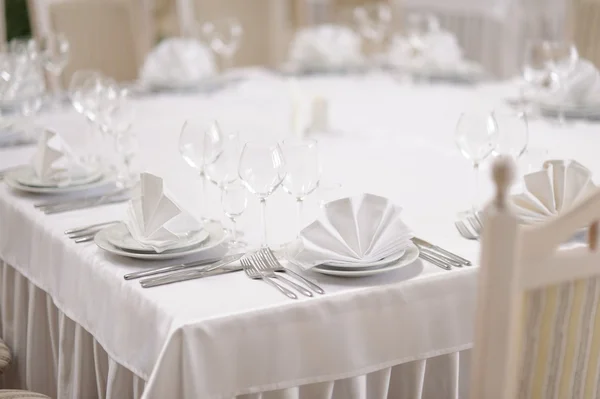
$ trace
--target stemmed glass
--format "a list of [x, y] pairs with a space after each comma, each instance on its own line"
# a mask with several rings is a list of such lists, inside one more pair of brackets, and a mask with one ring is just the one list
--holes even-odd
[[203, 39], [208, 43], [210, 47], [221, 58], [221, 68], [223, 71], [233, 66], [233, 58], [236, 52], [238, 51], [243, 33], [243, 28], [239, 21], [235, 18], [226, 18], [207, 22], [201, 25], [200, 32]]
[[268, 247], [267, 232], [266, 207], [266, 200], [282, 183], [285, 177], [285, 163], [282, 151], [278, 143], [249, 142], [244, 145], [241, 155], [238, 168], [238, 173], [241, 180], [249, 191], [259, 199], [261, 206], [262, 222], [263, 228], [262, 247]]
[[248, 204], [247, 189], [245, 185], [238, 179], [221, 186], [221, 202], [224, 213], [232, 222], [231, 238], [228, 244], [229, 248], [240, 248], [245, 247], [245, 243], [237, 239], [237, 220], [243, 213], [246, 209]]
[[55, 87], [54, 100], [56, 104], [60, 104], [60, 98], [62, 90], [60, 77], [69, 60], [70, 46], [69, 42], [64, 34], [58, 33], [50, 33], [41, 38], [39, 42], [39, 47], [42, 58], [42, 66], [53, 76], [55, 83]]
[[517, 162], [527, 149], [529, 139], [528, 122], [525, 113], [502, 113], [494, 111], [493, 116], [496, 122], [498, 129], [498, 134], [496, 146], [493, 152], [497, 155], [509, 155]]
[[[179, 152], [187, 164], [198, 172], [202, 186], [202, 196], [203, 206], [207, 203], [206, 166], [215, 162], [222, 153], [223, 145], [223, 139], [220, 127], [215, 120], [208, 126], [192, 121], [186, 121], [182, 127], [179, 139]], [[203, 218], [204, 221], [210, 221], [206, 218]]]
[[468, 160], [472, 162], [475, 180], [474, 185], [474, 192], [472, 210], [474, 212], [478, 211], [479, 201], [479, 167], [483, 161], [493, 152], [497, 144], [498, 136], [498, 125], [492, 113], [462, 113], [457, 124], [455, 132], [455, 141], [463, 156]]
[[[528, 41], [525, 46], [525, 51], [523, 67], [523, 78], [527, 85], [532, 88], [533, 94], [533, 99], [535, 100], [545, 85], [549, 83], [548, 79], [550, 78], [548, 67], [547, 53], [544, 41]], [[525, 110], [529, 102], [527, 98], [526, 99], [525, 87], [522, 87], [520, 94], [520, 101]]]
[[[559, 90], [564, 89], [563, 85], [565, 80], [574, 69], [579, 59], [579, 55], [577, 49], [572, 43], [565, 41], [549, 41], [544, 44], [547, 57], [546, 59], [547, 65], [553, 79], [557, 84]], [[563, 106], [565, 101], [562, 101], [559, 107], [558, 118], [560, 124], [564, 124], [565, 120]]]
[[283, 189], [295, 198], [297, 204], [298, 214], [298, 232], [302, 228], [303, 216], [303, 203], [307, 196], [314, 192], [318, 188], [321, 174], [317, 142], [314, 140], [306, 140], [288, 139], [283, 141], [282, 146], [283, 152], [286, 162], [286, 174], [283, 183]]
[[353, 12], [353, 17], [358, 25], [358, 29], [360, 33], [365, 39], [373, 44], [375, 48], [374, 59], [375, 63], [382, 51], [381, 47], [391, 26], [392, 14], [390, 6], [387, 4], [382, 2], [380, 3], [374, 3], [363, 6], [356, 7]]

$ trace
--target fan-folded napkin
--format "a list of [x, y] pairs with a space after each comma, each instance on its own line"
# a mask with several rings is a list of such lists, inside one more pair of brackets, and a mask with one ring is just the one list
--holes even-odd
[[141, 244], [150, 248], [159, 253], [169, 249], [169, 247], [188, 237], [192, 233], [202, 230], [202, 225], [187, 212], [181, 209], [163, 189], [163, 179], [150, 173], [142, 173], [131, 200], [127, 212], [127, 219], [125, 223], [132, 237]]
[[401, 208], [395, 205], [385, 198], [370, 194], [365, 194], [355, 197], [339, 199], [326, 204], [320, 217], [301, 231], [297, 240], [293, 245], [288, 254], [296, 264], [306, 269], [331, 261], [346, 262], [350, 265], [362, 266], [399, 253], [410, 245], [413, 234], [400, 218]]
[[456, 38], [452, 33], [442, 30], [428, 34], [424, 37], [420, 46], [416, 47], [407, 38], [400, 36], [396, 36], [393, 40], [389, 52], [389, 59], [391, 64], [400, 66], [425, 67], [433, 67], [441, 69], [458, 69], [464, 61], [462, 50]]
[[163, 41], [148, 55], [140, 72], [140, 78], [142, 82], [150, 85], [172, 87], [170, 86], [185, 87], [194, 85], [215, 73], [215, 63], [213, 54], [206, 46], [196, 40], [179, 38], [171, 38]]
[[517, 214], [523, 222], [528, 223], [540, 222], [550, 217], [555, 216], [570, 208], [588, 195], [596, 188], [592, 179], [592, 172], [579, 163], [571, 160], [554, 160], [545, 162], [543, 170], [524, 175], [525, 187], [525, 192], [513, 196], [513, 203]]
[[361, 40], [359, 36], [349, 28], [335, 25], [321, 25], [317, 27], [305, 28], [299, 31], [295, 36], [290, 48], [289, 59], [294, 65], [309, 69], [329, 69], [358, 66], [362, 61], [361, 50]]
[[559, 104], [580, 105], [600, 105], [600, 74], [597, 68], [589, 61], [584, 59], [580, 59], [571, 73], [561, 81], [558, 88], [547, 94], [546, 102]]

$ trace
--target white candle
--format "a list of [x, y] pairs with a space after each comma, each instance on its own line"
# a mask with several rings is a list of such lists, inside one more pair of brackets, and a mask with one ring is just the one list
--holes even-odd
[[311, 130], [315, 131], [324, 132], [329, 131], [329, 122], [328, 113], [329, 109], [327, 99], [321, 96], [318, 96], [313, 99], [312, 104], [312, 117]]

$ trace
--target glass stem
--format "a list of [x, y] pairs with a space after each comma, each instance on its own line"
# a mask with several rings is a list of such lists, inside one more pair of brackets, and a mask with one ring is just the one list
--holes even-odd
[[[203, 170], [200, 173], [201, 194], [201, 199], [202, 203], [201, 205], [203, 210], [206, 209], [207, 199], [207, 190], [206, 177]], [[204, 221], [208, 220], [206, 219], [204, 211], [202, 211], [201, 217]]]
[[297, 204], [298, 220], [297, 230], [297, 234], [299, 234], [303, 226], [303, 213], [304, 203], [302, 198], [297, 198], [296, 200]]
[[231, 217], [232, 226], [231, 237], [231, 242], [235, 244], [236, 242], [237, 244], [237, 224], [235, 218]]
[[477, 212], [478, 211], [479, 203], [479, 164], [475, 163], [473, 168], [474, 170], [474, 192], [473, 197], [472, 208], [473, 212]]
[[262, 241], [262, 247], [268, 247], [267, 232], [267, 228], [266, 207], [266, 198], [260, 198], [261, 215], [262, 221], [263, 232]]

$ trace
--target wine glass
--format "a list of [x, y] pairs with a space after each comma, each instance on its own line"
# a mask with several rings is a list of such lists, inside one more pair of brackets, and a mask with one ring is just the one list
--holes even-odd
[[528, 121], [525, 113], [503, 113], [494, 111], [493, 116], [497, 124], [498, 130], [498, 135], [496, 145], [494, 152], [497, 155], [509, 155], [517, 162], [526, 150], [529, 140]]
[[55, 83], [55, 98], [54, 100], [56, 104], [60, 104], [61, 88], [61, 84], [60, 77], [69, 60], [70, 46], [69, 42], [64, 34], [60, 33], [49, 33], [41, 38], [39, 42], [39, 49], [42, 56], [42, 62], [45, 69], [53, 76]]
[[240, 248], [245, 247], [245, 243], [237, 239], [237, 220], [243, 213], [246, 210], [248, 202], [246, 186], [238, 179], [224, 184], [221, 191], [221, 202], [224, 213], [232, 221], [231, 238], [228, 244], [229, 248]]
[[[544, 45], [546, 53], [546, 62], [547, 66], [550, 71], [553, 80], [556, 82], [558, 90], [563, 90], [564, 81], [574, 69], [579, 59], [579, 55], [576, 47], [571, 42], [565, 41], [547, 41]], [[564, 115], [564, 101], [559, 105], [558, 118], [560, 124], [564, 124], [565, 120]]]
[[479, 189], [478, 185], [479, 181], [479, 169], [480, 165], [494, 150], [496, 146], [498, 138], [498, 125], [492, 113], [478, 112], [470, 112], [461, 114], [456, 127], [454, 136], [456, 144], [464, 157], [471, 162], [473, 166], [475, 182], [472, 209], [473, 213], [478, 210], [479, 202]]
[[[526, 83], [533, 91], [533, 98], [535, 99], [541, 91], [549, 82], [550, 74], [549, 76], [548, 62], [547, 58], [548, 54], [545, 48], [545, 41], [528, 41], [525, 46], [525, 52], [523, 68], [523, 78]], [[528, 102], [525, 92], [525, 88], [523, 86], [520, 95], [520, 101], [523, 106], [526, 106]]]
[[200, 32], [201, 36], [209, 45], [212, 50], [220, 56], [222, 71], [232, 67], [233, 63], [233, 58], [240, 46], [241, 38], [243, 34], [243, 28], [240, 22], [235, 18], [226, 18], [207, 22], [201, 25]]
[[308, 140], [288, 139], [283, 141], [282, 146], [283, 152], [286, 162], [286, 174], [283, 183], [283, 187], [284, 191], [293, 196], [296, 200], [298, 212], [298, 232], [302, 228], [303, 216], [303, 203], [307, 196], [314, 192], [319, 186], [321, 173], [317, 143], [315, 140]]
[[[184, 124], [181, 130], [179, 140], [179, 151], [184, 160], [187, 164], [199, 173], [202, 190], [202, 195], [203, 207], [207, 202], [207, 189], [206, 182], [207, 178], [205, 172], [206, 165], [212, 164], [220, 155], [222, 151], [222, 135], [221, 130], [217, 121], [213, 121], [209, 126], [193, 121], [188, 120]], [[207, 218], [203, 217], [204, 222], [210, 220]]]
[[263, 230], [262, 247], [268, 247], [267, 232], [266, 207], [266, 200], [282, 183], [285, 177], [285, 163], [282, 151], [278, 143], [274, 142], [257, 142], [256, 141], [246, 143], [242, 150], [238, 167], [238, 173], [241, 180], [250, 192], [256, 196], [259, 200], [261, 205], [262, 223]]
[[363, 38], [372, 43], [376, 49], [374, 56], [376, 60], [382, 50], [381, 46], [387, 35], [391, 25], [392, 16], [391, 7], [387, 4], [382, 2], [369, 4], [355, 8], [353, 12], [353, 17], [358, 25], [358, 29]]

